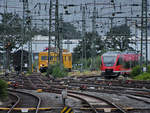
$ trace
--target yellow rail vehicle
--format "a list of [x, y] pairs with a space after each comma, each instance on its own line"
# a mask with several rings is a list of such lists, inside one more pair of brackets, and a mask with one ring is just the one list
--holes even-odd
[[[46, 72], [46, 71], [48, 67], [48, 52], [40, 52], [39, 55], [39, 68], [40, 72]], [[68, 69], [70, 72], [72, 68], [72, 54], [69, 52], [63, 52], [62, 57], [63, 55], [63, 63], [64, 67]], [[50, 64], [55, 64], [59, 59], [59, 54], [55, 52], [50, 52]]]

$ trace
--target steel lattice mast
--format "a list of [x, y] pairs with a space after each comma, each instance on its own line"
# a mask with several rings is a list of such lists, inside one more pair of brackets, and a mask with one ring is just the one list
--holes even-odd
[[147, 40], [148, 42], [147, 37], [147, 0], [142, 0], [142, 6], [141, 21], [141, 56], [140, 61], [142, 68], [144, 63], [145, 65], [146, 63], [146, 69], [147, 71], [148, 59], [148, 47], [147, 43], [148, 45]]
[[92, 32], [93, 34], [92, 39], [91, 43], [92, 41], [91, 49], [92, 49], [91, 53], [92, 59], [91, 65], [91, 69], [95, 68], [94, 65], [95, 59], [94, 58], [95, 54], [94, 50], [95, 52], [94, 48], [95, 50], [94, 46], [94, 42], [96, 37], [95, 38], [96, 32], [96, 17], [97, 19], [96, 14], [96, 1], [94, 0], [94, 7], [93, 11], [92, 24]]
[[[49, 47], [48, 45], [49, 49], [49, 52], [48, 57], [50, 57], [50, 50], [51, 44], [50, 46], [51, 42], [51, 36], [54, 35], [55, 37], [55, 49], [59, 49], [60, 50], [56, 52], [59, 52], [59, 59], [60, 63], [62, 63], [62, 30], [59, 29], [62, 29], [63, 24], [62, 23], [63, 19], [63, 15], [62, 14], [60, 20], [59, 17], [59, 5], [58, 0], [50, 0], [50, 4], [49, 17]], [[49, 64], [50, 60], [50, 58], [48, 61]], [[60, 34], [61, 36], [59, 36]]]
[[20, 66], [21, 70], [20, 68], [21, 73], [23, 70], [23, 44], [25, 37], [25, 11], [27, 7], [27, 0], [22, 0], [23, 4], [23, 15], [22, 19], [23, 17], [22, 26], [22, 42], [21, 47], [22, 45], [21, 50], [21, 68]]
[[32, 71], [32, 39], [31, 26], [31, 19], [32, 21], [31, 15], [31, 11], [29, 9], [29, 5], [28, 0], [26, 2], [26, 12], [25, 10], [26, 20], [25, 26], [28, 36], [29, 39], [28, 44], [28, 53], [29, 51], [28, 58], [28, 66], [29, 64], [28, 69], [30, 71]]
[[[51, 45], [51, 41], [52, 41], [51, 37], [53, 36], [56, 29], [56, 15], [55, 17], [56, 13], [56, 0], [50, 0], [49, 16], [49, 35], [48, 48], [48, 66], [50, 62], [50, 57]], [[55, 35], [55, 48], [56, 46], [56, 33]]]
[[23, 46], [24, 40], [26, 36], [29, 38], [28, 45], [28, 53], [29, 51], [28, 60], [28, 68], [31, 72], [32, 68], [32, 42], [31, 27], [31, 11], [29, 9], [29, 5], [28, 0], [24, 0], [22, 1], [23, 3], [23, 15], [22, 30], [22, 44], [21, 59], [21, 73], [23, 70], [22, 71], [24, 63], [23, 52]]
[[82, 7], [82, 63], [81, 70], [83, 70], [83, 62], [84, 56], [86, 60], [86, 41], [85, 37], [86, 27], [85, 29], [86, 25], [86, 21], [85, 18], [86, 20], [85, 15], [85, 7]]
[[50, 63], [50, 55], [51, 41], [51, 32], [52, 34], [51, 30], [52, 20], [51, 22], [52, 16], [52, 1], [50, 0], [50, 4], [49, 13], [49, 37], [48, 50], [48, 66]]

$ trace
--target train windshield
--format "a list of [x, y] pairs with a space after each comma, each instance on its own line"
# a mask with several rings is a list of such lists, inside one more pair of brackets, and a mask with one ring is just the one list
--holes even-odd
[[48, 60], [48, 57], [46, 56], [41, 56], [41, 60]]
[[110, 63], [111, 67], [115, 62], [116, 60], [116, 56], [103, 56], [103, 61], [105, 65], [109, 65]]

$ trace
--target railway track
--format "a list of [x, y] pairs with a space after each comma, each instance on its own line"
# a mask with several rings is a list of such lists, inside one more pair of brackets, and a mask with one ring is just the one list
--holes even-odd
[[[118, 105], [115, 105], [117, 104], [111, 102], [107, 99], [102, 98], [95, 96], [87, 94], [76, 92], [69, 91], [68, 96], [69, 96], [80, 99], [86, 103], [91, 109], [89, 110], [92, 110], [92, 113], [108, 112], [111, 113], [128, 113], [123, 109], [125, 108], [123, 108]], [[81, 108], [84, 109], [86, 110], [86, 108]]]
[[28, 77], [27, 78], [34, 90], [35, 89], [47, 89], [51, 87], [44, 81], [43, 81], [41, 76], [39, 75], [34, 74]]
[[[72, 78], [73, 77], [67, 78], [65, 78], [57, 80], [58, 79], [52, 80], [43, 76], [38, 73], [33, 73], [32, 75], [28, 76], [26, 76], [14, 77], [14, 73], [12, 77], [10, 75], [9, 79], [13, 78], [15, 82], [16, 81], [20, 84], [25, 85], [23, 86], [27, 89], [36, 89], [40, 88], [47, 89], [51, 87], [49, 86], [56, 87], [63, 86], [65, 83], [65, 85], [79, 87], [82, 85], [86, 85], [87, 88], [94, 87], [95, 89], [102, 88], [109, 88], [109, 86], [117, 88], [123, 87], [124, 88], [143, 88], [150, 89], [150, 82], [148, 81], [142, 81], [124, 80], [106, 80], [102, 79], [102, 80], [95, 79], [96, 78], [100, 78], [100, 76], [93, 76]], [[2, 78], [5, 78], [3, 75]], [[90, 79], [93, 78], [95, 78], [94, 79]], [[7, 76], [6, 78], [8, 78]], [[65, 87], [61, 87], [63, 88]]]
[[16, 101], [12, 100], [15, 102], [12, 102], [12, 106], [10, 108], [6, 113], [11, 113], [15, 107], [19, 104], [20, 100], [20, 97], [19, 96], [12, 93], [8, 92], [8, 94], [14, 97], [15, 99], [16, 97]]
[[[141, 93], [148, 96], [150, 95], [150, 90], [148, 89], [142, 89], [138, 87], [142, 85], [135, 84], [137, 83], [133, 81], [125, 81], [107, 80], [102, 80], [98, 81], [86, 80], [86, 79], [82, 81], [77, 79], [60, 79], [52, 80], [44, 76], [33, 74], [32, 76], [24, 77], [23, 76], [21, 80], [23, 84], [22, 83], [23, 88], [28, 89], [42, 89], [42, 90], [47, 92], [58, 93], [60, 94], [62, 90], [66, 88], [70, 90], [78, 90], [76, 91], [82, 90], [83, 92], [85, 91], [91, 93], [95, 92], [99, 93], [114, 94], [118, 95], [133, 94], [131, 93], [137, 94]], [[123, 110], [119, 112], [123, 113], [122, 112], [126, 113], [125, 108], [120, 106], [114, 107], [113, 104], [110, 108], [110, 105], [107, 109], [112, 108], [112, 111], [117, 112], [118, 109]], [[98, 112], [104, 110], [102, 111], [107, 110], [103, 108], [105, 107], [92, 105], [94, 107], [92, 108], [91, 106], [90, 110], [92, 109], [98, 110]], [[145, 110], [146, 111], [141, 113], [144, 113], [150, 110], [148, 109], [141, 109], [140, 107], [139, 111], [136, 107], [137, 112], [134, 113], [140, 113], [140, 112]], [[135, 87], [137, 85], [139, 86], [135, 88], [129, 88], [130, 84], [132, 86], [133, 83]], [[81, 89], [81, 86], [86, 86], [86, 88], [85, 89]], [[70, 96], [77, 96], [77, 93], [76, 95], [70, 94]], [[129, 86], [127, 87], [122, 87], [127, 84]], [[93, 104], [89, 102], [88, 107], [90, 107], [90, 103], [91, 104]], [[95, 104], [98, 103], [95, 99]], [[144, 83], [147, 84], [149, 84], [149, 82]], [[142, 83], [143, 85], [143, 81], [139, 83]], [[132, 112], [130, 111], [128, 111], [128, 113]], [[134, 98], [132, 95], [132, 99]], [[83, 101], [86, 102], [86, 100]]]
[[[150, 104], [150, 96], [143, 95], [139, 94], [126, 94], [127, 97], [135, 100], [139, 101], [137, 104], [141, 102], [148, 104]], [[146, 108], [142, 107], [144, 108], [137, 108], [132, 110], [132, 112], [130, 111], [129, 113], [149, 113], [150, 112], [150, 108], [144, 107]]]
[[[41, 98], [32, 94], [27, 92], [15, 90], [9, 89], [7, 90], [12, 93], [10, 94], [16, 97], [17, 97], [17, 101], [12, 105], [12, 108], [11, 106], [7, 113], [14, 113], [14, 109], [15, 111], [15, 113], [21, 113], [21, 110], [29, 110], [28, 113], [34, 113], [32, 112], [37, 113], [39, 113], [39, 109], [41, 102]], [[33, 109], [34, 108], [36, 109]]]

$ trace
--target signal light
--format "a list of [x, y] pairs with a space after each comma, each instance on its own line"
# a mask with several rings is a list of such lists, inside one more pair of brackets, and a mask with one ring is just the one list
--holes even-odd
[[11, 43], [9, 42], [5, 45], [5, 49], [8, 49], [11, 45]]

